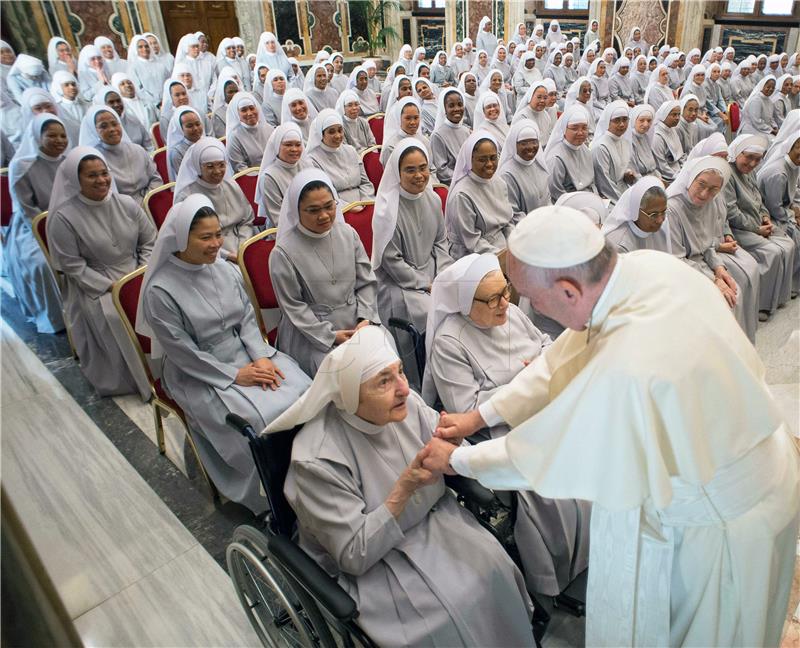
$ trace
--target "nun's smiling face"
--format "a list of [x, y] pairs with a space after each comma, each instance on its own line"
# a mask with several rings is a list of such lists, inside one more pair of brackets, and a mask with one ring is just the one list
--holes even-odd
[[410, 79], [401, 79], [398, 84], [398, 90], [397, 94], [399, 99], [408, 96], [412, 96], [413, 92]]
[[104, 199], [110, 190], [112, 181], [111, 176], [105, 163], [97, 157], [82, 160], [79, 164], [78, 171], [80, 189], [80, 193], [89, 200], [99, 201]]
[[289, 164], [295, 164], [301, 158], [303, 151], [303, 142], [298, 139], [292, 139], [290, 138], [282, 140], [279, 147], [278, 156], [279, 159]]
[[138, 39], [136, 49], [138, 56], [144, 59], [149, 59], [151, 49], [149, 44], [146, 39]]
[[190, 142], [195, 142], [199, 140], [203, 133], [203, 125], [198, 116], [193, 111], [185, 111], [180, 118], [181, 126], [184, 137]]
[[643, 231], [649, 233], [657, 232], [662, 226], [666, 218], [667, 206], [667, 200], [665, 195], [658, 194], [649, 197], [641, 201], [637, 219], [634, 223]]
[[500, 89], [502, 85], [503, 80], [501, 74], [492, 74], [489, 85], [489, 89], [493, 92], [497, 93]]
[[13, 65], [16, 57], [15, 56], [13, 50], [7, 47], [0, 48], [0, 64], [5, 65]]
[[122, 97], [131, 99], [135, 98], [135, 87], [131, 80], [126, 79], [119, 82], [118, 86]]
[[398, 361], [383, 369], [376, 375], [361, 384], [359, 390], [359, 404], [355, 414], [361, 419], [378, 426], [403, 421], [407, 415], [407, 399], [410, 392], [407, 379], [403, 371], [402, 363]]
[[68, 138], [65, 130], [63, 126], [57, 122], [50, 122], [41, 132], [41, 139], [40, 150], [46, 155], [53, 157], [58, 157], [65, 151], [68, 145]]
[[152, 36], [148, 36], [147, 41], [150, 47], [156, 55], [160, 54], [160, 45], [156, 37]]
[[694, 206], [703, 206], [710, 202], [721, 190], [723, 182], [722, 176], [716, 171], [709, 170], [699, 173], [689, 186], [687, 192], [689, 199]]
[[170, 95], [174, 107], [184, 106], [189, 104], [189, 97], [186, 89], [183, 85], [175, 83], [170, 88]]
[[528, 139], [518, 140], [516, 147], [517, 156], [526, 161], [533, 160], [538, 152], [539, 148], [539, 140], [537, 139], [532, 138]]
[[762, 88], [762, 94], [767, 97], [771, 96], [774, 92], [776, 83], [773, 79], [769, 79]]
[[102, 142], [109, 145], [116, 145], [120, 143], [122, 139], [122, 128], [118, 120], [108, 111], [99, 111], [95, 117], [95, 128]]
[[118, 115], [122, 115], [124, 107], [121, 96], [115, 92], [108, 92], [105, 99], [105, 103], [115, 111]]
[[71, 80], [61, 84], [62, 93], [65, 98], [71, 101], [77, 97], [78, 93], [78, 86], [75, 82]]
[[329, 231], [333, 226], [336, 216], [336, 203], [330, 190], [324, 186], [306, 191], [302, 194], [298, 204], [299, 221], [302, 226], [314, 233], [323, 234]]
[[752, 172], [758, 165], [764, 156], [760, 153], [754, 152], [744, 152], [737, 155], [735, 162], [736, 169], [742, 174], [746, 175]]
[[286, 81], [285, 77], [281, 75], [282, 76], [276, 76], [271, 82], [272, 89], [275, 95], [284, 95], [286, 88]]
[[500, 106], [496, 101], [492, 101], [484, 105], [483, 111], [486, 118], [494, 122], [500, 115]]
[[258, 124], [259, 115], [258, 110], [254, 104], [248, 104], [250, 105], [239, 106], [238, 111], [239, 119], [241, 123], [247, 126], [254, 126]]
[[588, 123], [582, 123], [568, 124], [564, 132], [564, 137], [566, 141], [574, 146], [580, 146], [584, 144], [588, 138]]
[[318, 89], [323, 90], [326, 88], [328, 81], [328, 75], [324, 68], [320, 67], [315, 71], [314, 80], [315, 87]]
[[620, 137], [627, 131], [628, 127], [629, 118], [625, 116], [621, 116], [611, 119], [609, 123], [608, 131], [613, 135]]
[[189, 233], [186, 249], [177, 253], [178, 258], [185, 262], [196, 265], [210, 264], [215, 263], [224, 240], [218, 217], [214, 215], [204, 217], [193, 220]]
[[404, 152], [399, 161], [399, 170], [400, 186], [407, 192], [416, 195], [421, 193], [425, 190], [430, 178], [430, 171], [426, 157], [420, 149], [413, 147]]
[[533, 93], [529, 105], [534, 111], [541, 111], [546, 108], [548, 95], [547, 89], [542, 86], [538, 86]]
[[346, 117], [354, 121], [359, 115], [360, 105], [358, 101], [350, 101], [344, 105], [344, 113]]
[[416, 90], [420, 98], [424, 101], [428, 101], [433, 99], [433, 95], [432, 91], [427, 83], [422, 82], [418, 82], [416, 86]]
[[212, 185], [218, 185], [223, 181], [225, 174], [227, 163], [223, 160], [216, 161], [205, 162], [200, 165], [200, 179]]
[[418, 76], [422, 78], [430, 79], [430, 70], [426, 65], [420, 67]]
[[368, 83], [368, 74], [362, 71], [357, 74], [356, 79], [356, 88], [360, 91], [366, 90]]
[[415, 135], [418, 129], [419, 125], [420, 114], [418, 109], [414, 104], [409, 104], [403, 107], [401, 114], [401, 128], [407, 135]]
[[292, 101], [289, 106], [292, 117], [298, 120], [302, 121], [306, 119], [308, 115], [308, 109], [306, 103], [304, 99], [297, 99]]
[[698, 116], [699, 105], [697, 101], [692, 99], [687, 102], [682, 111], [682, 115], [685, 120], [690, 123], [695, 122]]
[[452, 123], [460, 123], [464, 114], [464, 107], [462, 99], [459, 93], [455, 92], [451, 92], [446, 95], [444, 102], [445, 111], [447, 119]]
[[228, 105], [238, 91], [238, 87], [236, 83], [232, 81], [225, 82], [224, 91], [224, 101]]
[[343, 142], [344, 136], [343, 126], [339, 124], [335, 124], [325, 129], [322, 134], [322, 142], [327, 146], [334, 148], [339, 148]]
[[481, 140], [474, 148], [471, 157], [471, 163], [472, 171], [480, 178], [488, 180], [492, 178], [497, 170], [498, 162], [497, 148], [491, 140]]

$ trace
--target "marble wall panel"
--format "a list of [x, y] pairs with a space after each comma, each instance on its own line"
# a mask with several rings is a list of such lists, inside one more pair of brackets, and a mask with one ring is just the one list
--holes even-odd
[[298, 7], [296, 3], [282, 0], [278, 0], [273, 3], [274, 18], [277, 31], [276, 35], [280, 43], [284, 44], [290, 41], [295, 45], [302, 47], [303, 43], [300, 34], [298, 19]]
[[642, 36], [648, 44], [657, 44], [665, 38], [667, 26], [667, 9], [661, 0], [623, 0], [617, 2], [614, 26], [614, 44], [621, 51], [627, 42], [633, 27], [639, 27], [642, 31]]
[[79, 18], [82, 25], [82, 30], [79, 34], [73, 29], [76, 37], [82, 45], [91, 44], [96, 36], [107, 36], [114, 42], [117, 50], [123, 57], [125, 50], [119, 33], [124, 33], [123, 25], [116, 11], [117, 7], [115, 3], [107, 0], [71, 0], [68, 6], [71, 13]]
[[735, 26], [723, 26], [721, 31], [720, 44], [723, 48], [730, 46], [735, 47], [737, 60], [743, 59], [750, 55], [769, 54], [784, 51], [788, 30], [768, 29], [760, 29], [751, 27]]
[[418, 18], [416, 22], [417, 28], [417, 42], [418, 46], [426, 47], [426, 59], [433, 59], [436, 54], [439, 50], [446, 50], [445, 45], [445, 21], [443, 18], [429, 19]]
[[341, 36], [339, 28], [336, 23], [338, 8], [336, 0], [309, 0], [308, 5], [308, 14], [309, 26], [312, 48], [312, 52], [316, 52], [327, 46], [338, 52], [341, 48]]
[[467, 24], [467, 33], [464, 37], [470, 37], [475, 42], [477, 35], [478, 26], [483, 16], [493, 17], [493, 0], [469, 0], [467, 4], [468, 15]]

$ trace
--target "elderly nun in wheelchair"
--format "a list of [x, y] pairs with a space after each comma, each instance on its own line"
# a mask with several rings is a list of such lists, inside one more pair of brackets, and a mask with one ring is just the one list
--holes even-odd
[[300, 545], [327, 571], [335, 576], [359, 606], [359, 625], [377, 645], [430, 646], [533, 646], [534, 642], [531, 625], [532, 606], [522, 575], [498, 541], [461, 506], [440, 477], [422, 469], [423, 450], [437, 425], [438, 414], [409, 388], [400, 361], [387, 334], [377, 326], [365, 326], [326, 356], [309, 390], [266, 429], [267, 433], [305, 424], [295, 438], [284, 493], [298, 517]]

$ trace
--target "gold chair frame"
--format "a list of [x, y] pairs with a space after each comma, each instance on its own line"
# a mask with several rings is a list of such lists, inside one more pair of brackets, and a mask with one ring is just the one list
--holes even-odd
[[[237, 257], [237, 264], [241, 271], [245, 288], [256, 315], [256, 319], [264, 341], [269, 344], [266, 326], [261, 311], [250, 275], [244, 262], [244, 253], [250, 246], [260, 241], [277, 235], [277, 228], [270, 228], [252, 237], [240, 244]], [[268, 272], [268, 268], [264, 269]]]

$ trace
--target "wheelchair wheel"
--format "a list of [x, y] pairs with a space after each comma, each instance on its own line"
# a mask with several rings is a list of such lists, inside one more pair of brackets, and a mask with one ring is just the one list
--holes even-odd
[[226, 552], [228, 571], [247, 617], [263, 645], [273, 648], [306, 648], [319, 645], [313, 626], [283, 574], [270, 560], [266, 539], [259, 531], [251, 527], [238, 527]]

